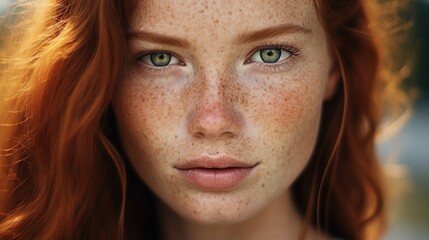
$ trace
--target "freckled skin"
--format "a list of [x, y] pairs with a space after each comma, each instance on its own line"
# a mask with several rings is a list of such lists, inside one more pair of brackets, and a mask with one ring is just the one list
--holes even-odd
[[[259, 232], [266, 239], [296, 239], [301, 221], [290, 200], [289, 188], [308, 163], [317, 136], [323, 100], [329, 97], [337, 77], [331, 70], [332, 66], [326, 39], [311, 0], [261, 1], [251, 0], [229, 1], [183, 1], [149, 0], [140, 2], [130, 20], [130, 30], [143, 30], [184, 39], [191, 43], [188, 48], [146, 42], [130, 43], [130, 56], [140, 52], [160, 50], [171, 52], [183, 61], [184, 65], [175, 65], [165, 71], [156, 72], [150, 71], [135, 59], [131, 60], [115, 94], [113, 105], [125, 151], [133, 166], [144, 181], [168, 207], [163, 210], [164, 221], [182, 226], [183, 237], [187, 239], [198, 238], [197, 231], [219, 230], [223, 235], [212, 235], [224, 239], [240, 236], [253, 229], [253, 233], [241, 239], [260, 239], [257, 229], [248, 226], [264, 226]], [[250, 175], [236, 188], [224, 191], [209, 191], [190, 186], [177, 173], [173, 165], [203, 155], [227, 155], [248, 163], [259, 163]], [[279, 70], [264, 68], [258, 63], [244, 63], [258, 47], [281, 43], [298, 47], [301, 55], [289, 57]], [[254, 31], [285, 23], [297, 24], [311, 30], [311, 35], [288, 34], [255, 42], [235, 45], [233, 39], [241, 32]], [[321, 239], [321, 234], [310, 234], [311, 239]], [[270, 227], [278, 228], [271, 233], [267, 231]], [[198, 226], [200, 230], [196, 231], [193, 227]]]

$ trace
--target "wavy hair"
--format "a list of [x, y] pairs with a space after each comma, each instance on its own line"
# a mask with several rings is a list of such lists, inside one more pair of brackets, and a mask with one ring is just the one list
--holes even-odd
[[[121, 0], [54, 0], [39, 4], [24, 4], [8, 14], [19, 18], [7, 40], [2, 38], [0, 80], [0, 239], [122, 239], [133, 231], [127, 224], [134, 206], [129, 195], [136, 183], [129, 170], [116, 135], [110, 104], [115, 87], [124, 70], [127, 53], [127, 18], [133, 10], [134, 2]], [[374, 17], [376, 12], [366, 0], [315, 0], [315, 5], [331, 46], [333, 56], [341, 73], [341, 80], [335, 95], [324, 104], [319, 139], [310, 164], [293, 185], [294, 198], [308, 225], [313, 225], [332, 235], [351, 240], [379, 238], [384, 225], [384, 197], [381, 171], [374, 152], [375, 137], [380, 121], [381, 96], [387, 84], [398, 79], [388, 77], [383, 64], [387, 55]], [[396, 83], [391, 93], [399, 91]], [[151, 218], [152, 211], [143, 212]], [[304, 226], [300, 239], [306, 235]]]

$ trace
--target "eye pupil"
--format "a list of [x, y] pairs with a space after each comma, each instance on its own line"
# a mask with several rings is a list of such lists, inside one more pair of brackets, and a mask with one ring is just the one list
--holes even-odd
[[160, 52], [156, 53], [151, 53], [150, 55], [150, 59], [153, 65], [159, 67], [167, 66], [170, 63], [171, 59], [171, 54]]
[[264, 49], [260, 50], [260, 56], [263, 62], [264, 61], [266, 63], [274, 63], [278, 61], [280, 59], [281, 55], [281, 50], [279, 49], [274, 48], [270, 48], [268, 49]]

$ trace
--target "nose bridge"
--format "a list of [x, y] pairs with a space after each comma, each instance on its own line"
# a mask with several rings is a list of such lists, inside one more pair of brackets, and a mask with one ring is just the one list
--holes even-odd
[[226, 80], [226, 74], [221, 72], [223, 70], [216, 68], [210, 68], [212, 69], [202, 70], [201, 75], [197, 80], [202, 84], [200, 94], [201, 94], [201, 98], [203, 105], [208, 105], [228, 104], [229, 100], [228, 99], [228, 95], [227, 91], [229, 90], [227, 87], [228, 82]]
[[227, 76], [225, 69], [220, 68], [219, 66], [211, 65], [211, 69], [200, 69], [197, 74], [195, 81], [197, 82], [197, 99], [189, 117], [188, 126], [188, 130], [194, 137], [203, 137], [213, 139], [223, 137], [231, 137], [236, 135], [239, 133], [242, 123], [241, 117], [234, 104], [231, 100], [229, 91], [233, 90], [230, 87], [232, 81], [231, 77]]

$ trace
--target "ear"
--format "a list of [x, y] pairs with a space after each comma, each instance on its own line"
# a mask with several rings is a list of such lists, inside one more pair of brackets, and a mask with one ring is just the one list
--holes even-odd
[[338, 82], [340, 78], [340, 72], [339, 68], [337, 64], [333, 64], [329, 73], [329, 75], [327, 81], [325, 85], [324, 98], [324, 100], [329, 100], [335, 93], [337, 88]]

